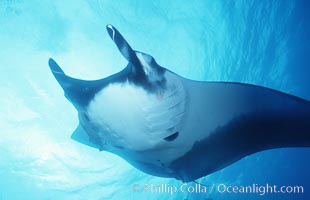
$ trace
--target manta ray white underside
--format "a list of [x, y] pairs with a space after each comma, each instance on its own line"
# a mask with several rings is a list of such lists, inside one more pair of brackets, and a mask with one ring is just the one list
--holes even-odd
[[139, 169], [150, 174], [163, 177], [170, 177], [186, 181], [192, 181], [229, 165], [247, 155], [260, 151], [273, 148], [290, 147], [310, 147], [310, 102], [288, 94], [266, 88], [247, 84], [220, 82], [203, 82], [188, 80], [158, 65], [150, 55], [133, 50], [114, 26], [108, 25], [107, 30], [110, 36], [122, 54], [129, 62], [126, 68], [118, 73], [103, 79], [92, 81], [87, 81], [71, 78], [64, 73], [54, 60], [50, 59], [49, 64], [54, 76], [65, 91], [65, 95], [78, 111], [80, 124], [72, 135], [73, 139], [89, 146], [117, 154]]

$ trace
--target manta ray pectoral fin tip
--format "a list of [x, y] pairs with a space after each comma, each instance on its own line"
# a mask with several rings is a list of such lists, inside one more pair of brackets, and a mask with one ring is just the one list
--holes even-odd
[[[139, 59], [137, 57], [135, 52], [124, 38], [116, 28], [110, 24], [106, 25], [107, 31], [110, 37], [114, 42], [118, 49], [128, 62], [132, 63], [136, 68], [141, 68]], [[138, 69], [138, 71], [141, 71], [141, 69]]]
[[106, 28], [109, 35], [114, 42], [115, 33], [115, 29], [111, 24], [107, 24], [109, 25], [106, 25]]
[[109, 29], [113, 29], [113, 26], [111, 24], [107, 24], [106, 27]]
[[53, 74], [64, 74], [63, 70], [62, 70], [56, 62], [51, 58], [49, 58], [48, 63], [51, 70]]
[[55, 61], [51, 58], [49, 58], [48, 63], [50, 68], [52, 68], [54, 65]]

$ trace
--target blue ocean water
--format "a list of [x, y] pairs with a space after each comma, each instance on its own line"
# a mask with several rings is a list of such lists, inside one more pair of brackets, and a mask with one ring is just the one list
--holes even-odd
[[[0, 200], [23, 200], [62, 199], [66, 200], [89, 199], [219, 199], [310, 199], [310, 149], [295, 148], [271, 150], [251, 155], [224, 169], [198, 180], [209, 187], [222, 185], [241, 186], [254, 185], [303, 186], [304, 190], [303, 194], [290, 194], [234, 193], [187, 191], [170, 192], [169, 188], [179, 187], [182, 183], [175, 180], [156, 177], [142, 173], [117, 156], [106, 152], [100, 152], [75, 142], [69, 138], [78, 123], [77, 112], [63, 96], [63, 92], [50, 72], [47, 62], [49, 57], [55, 58], [67, 74], [81, 79], [95, 79], [105, 77], [121, 70], [127, 64], [107, 34], [104, 25], [112, 24], [119, 29], [135, 49], [151, 54], [159, 64], [187, 78], [198, 80], [232, 81], [255, 84], [268, 87], [292, 94], [310, 100], [310, 68], [310, 21], [309, 0], [284, 0], [237, 0], [233, 1], [221, 0], [168, 1], [116, 0], [70, 0], [66, 1], [14, 0], [1, 0], [0, 5], [0, 78]], [[157, 191], [143, 190], [147, 186], [157, 186]], [[159, 186], [167, 187], [165, 191], [158, 191]], [[196, 183], [190, 183], [191, 188]]]

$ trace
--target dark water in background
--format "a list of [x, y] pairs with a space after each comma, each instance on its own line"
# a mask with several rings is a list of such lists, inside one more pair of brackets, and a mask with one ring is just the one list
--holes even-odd
[[169, 179], [164, 179], [143, 174], [116, 156], [104, 152], [100, 153], [70, 140], [70, 136], [77, 123], [76, 111], [65, 99], [62, 91], [48, 69], [47, 62], [49, 57], [55, 58], [67, 73], [77, 78], [92, 79], [105, 77], [122, 69], [126, 63], [106, 34], [105, 25], [111, 23], [121, 31], [135, 49], [151, 54], [163, 66], [185, 77], [197, 80], [215, 80], [245, 82], [265, 86], [293, 94], [310, 100], [310, 80], [309, 1], [304, 0], [254, 1], [199, 0], [195, 1], [84, 1], [80, 0], [74, 1], [4, 1], [0, 2], [0, 93], [0, 199], [241, 199], [309, 199], [310, 193], [310, 149], [282, 149], [266, 151], [247, 157], [236, 163], [199, 181], [209, 186], [213, 184], [245, 185], [300, 185], [304, 187], [304, 194], [260, 194], [181, 193], [135, 192], [131, 189], [135, 183], [141, 189], [145, 184], [179, 186], [180, 182]]

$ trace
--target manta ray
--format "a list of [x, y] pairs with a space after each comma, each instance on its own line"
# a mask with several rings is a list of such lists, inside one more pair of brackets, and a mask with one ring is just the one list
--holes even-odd
[[122, 71], [102, 79], [90, 81], [73, 78], [66, 75], [53, 59], [49, 59], [49, 66], [54, 76], [64, 91], [65, 97], [71, 102], [78, 112], [79, 125], [70, 138], [83, 144], [118, 155], [135, 167], [148, 174], [162, 177], [173, 178], [186, 182], [190, 182], [219, 170], [251, 154], [265, 150], [276, 148], [293, 147], [310, 147], [310, 101], [275, 90], [255, 85], [231, 82], [215, 82], [197, 81], [186, 79], [159, 65], [151, 55], [134, 50], [115, 27], [107, 25], [107, 32], [116, 45], [120, 52], [129, 63]]

